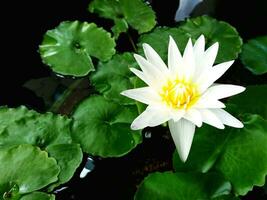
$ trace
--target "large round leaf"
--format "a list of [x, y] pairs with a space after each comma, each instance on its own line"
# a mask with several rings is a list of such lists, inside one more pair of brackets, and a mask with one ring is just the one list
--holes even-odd
[[57, 145], [49, 145], [46, 149], [50, 156], [56, 159], [60, 167], [61, 171], [58, 177], [59, 178], [58, 182], [49, 187], [51, 188], [51, 189], [57, 186], [70, 180], [70, 179], [74, 174], [75, 171], [79, 166], [82, 160], [83, 155], [79, 144], [59, 144]]
[[156, 27], [152, 32], [145, 34], [141, 35], [139, 39], [139, 41], [137, 45], [139, 54], [144, 54], [143, 51], [143, 46], [142, 48], [143, 43], [146, 43], [152, 46], [165, 62], [167, 62], [168, 52], [169, 35], [170, 36], [172, 36], [176, 42], [180, 50], [183, 50], [189, 38], [189, 36], [185, 34], [182, 30], [178, 28], [160, 27]]
[[76, 109], [73, 114], [74, 122], [72, 131], [74, 139], [81, 144], [83, 151], [96, 155], [104, 157], [112, 157], [121, 156], [127, 153], [137, 145], [141, 142], [141, 136], [140, 131], [132, 131], [130, 128], [130, 124], [137, 115], [137, 110], [136, 106], [122, 106], [113, 102], [107, 101], [104, 97], [100, 96], [91, 96], [80, 103]]
[[191, 151], [185, 166], [177, 159], [178, 155], [175, 154], [174, 163], [174, 168], [178, 171], [190, 171], [194, 170], [199, 171], [208, 171], [211, 167], [221, 172], [227, 180], [228, 180], [232, 183], [235, 194], [244, 195], [255, 186], [263, 186], [265, 181], [265, 177], [267, 174], [267, 153], [266, 149], [267, 145], [267, 121], [257, 115], [245, 115], [243, 119], [245, 127], [241, 129], [228, 128], [224, 130], [217, 130], [213, 128], [205, 126], [197, 131], [193, 142]]
[[267, 36], [263, 36], [253, 39], [249, 40], [248, 43], [244, 44], [242, 53], [241, 54], [241, 59], [244, 65], [254, 74], [258, 75], [263, 74], [267, 72]]
[[[17, 193], [22, 194], [38, 190], [56, 181], [60, 170], [55, 159], [49, 157], [45, 151], [41, 151], [38, 147], [34, 147], [30, 145], [19, 145], [19, 146], [8, 148], [10, 149], [5, 148], [0, 150], [0, 172], [0, 190], [1, 192], [0, 196], [7, 195], [13, 195], [13, 193], [7, 194], [8, 193], [3, 194], [3, 192], [9, 192], [11, 188], [6, 187], [8, 185], [12, 187], [18, 187]], [[3, 191], [2, 187], [5, 187]]]
[[70, 126], [71, 120], [65, 116], [57, 115], [50, 113], [41, 114], [36, 112], [37, 111], [29, 110], [23, 106], [15, 108], [0, 107], [0, 147], [13, 145], [24, 144], [31, 144], [39, 147], [43, 149], [49, 145], [56, 144], [70, 144], [72, 141], [70, 131]]
[[109, 100], [115, 101], [121, 104], [134, 104], [134, 101], [121, 95], [120, 93], [125, 90], [130, 89], [134, 87], [133, 83], [131, 82], [131, 78], [136, 76], [131, 72], [129, 68], [137, 67], [137, 63], [135, 61], [133, 57], [130, 53], [125, 53], [120, 55], [115, 55], [110, 61], [106, 62], [101, 62], [98, 64], [97, 71], [91, 74], [90, 79], [92, 83], [95, 87], [103, 96]]
[[89, 11], [95, 13], [99, 14], [100, 16], [105, 18], [114, 20], [115, 25], [112, 29], [116, 38], [118, 37], [121, 32], [126, 32], [128, 28], [128, 24], [135, 29], [140, 33], [149, 32], [156, 24], [155, 18], [155, 14], [152, 9], [148, 6], [141, 0], [119, 0], [121, 1], [115, 0], [93, 0], [89, 5]]
[[267, 105], [266, 101], [267, 97], [267, 85], [256, 85], [252, 86], [247, 86], [245, 91], [242, 93], [233, 97], [229, 98], [228, 103], [232, 105], [234, 105], [233, 110], [237, 113], [247, 113], [258, 114], [262, 116], [263, 118], [267, 119]]
[[90, 71], [94, 70], [94, 67], [90, 55], [103, 61], [109, 60], [115, 52], [115, 43], [113, 38], [111, 38], [110, 33], [101, 28], [99, 28], [93, 23], [82, 22], [76, 21], [71, 22], [65, 21], [67, 22], [62, 22], [59, 26], [52, 30], [47, 31], [45, 35], [42, 43], [39, 47], [40, 52], [42, 59], [44, 63], [49, 65], [54, 72], [64, 75], [83, 76], [87, 75]]
[[194, 42], [202, 33], [205, 37], [206, 41], [206, 47], [212, 46], [211, 45], [216, 42], [219, 42], [219, 49], [217, 57], [215, 62], [218, 63], [231, 60], [237, 58], [241, 50], [242, 43], [242, 39], [240, 38], [236, 29], [227, 23], [222, 21], [217, 21], [216, 19], [206, 16], [200, 16], [202, 17], [193, 18], [189, 19], [181, 25], [175, 28], [171, 28], [161, 27], [156, 29], [152, 32], [144, 35], [140, 37], [138, 46], [139, 48], [139, 52], [143, 52], [141, 48], [142, 43], [147, 43], [151, 45], [161, 56], [165, 61], [167, 58], [167, 53], [169, 38], [170, 34], [175, 40], [180, 50], [183, 51], [189, 38], [191, 38]]
[[36, 112], [37, 111], [29, 110], [23, 106], [16, 108], [10, 108], [4, 107], [0, 108], [0, 147], [5, 147], [22, 144], [31, 144], [39, 147], [44, 150], [48, 152], [50, 156], [56, 159], [61, 169], [58, 182], [55, 184], [56, 186], [60, 184], [68, 181], [73, 175], [76, 169], [81, 162], [82, 156], [82, 152], [80, 147], [76, 144], [72, 144], [70, 129], [71, 120], [68, 118], [63, 116], [50, 113], [41, 114]]
[[156, 172], [146, 177], [139, 187], [135, 195], [135, 200], [148, 200], [152, 199], [157, 200], [189, 200], [210, 199], [222, 195], [229, 194], [231, 187], [230, 183], [224, 180], [221, 175], [214, 173], [203, 174], [201, 173], [176, 173], [168, 172], [160, 173]]
[[50, 194], [48, 194], [41, 192], [35, 192], [25, 195], [21, 198], [19, 199], [22, 200], [55, 200], [55, 196]]

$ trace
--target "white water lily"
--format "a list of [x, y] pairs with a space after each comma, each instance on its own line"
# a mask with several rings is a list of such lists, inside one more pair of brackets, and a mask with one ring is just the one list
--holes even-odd
[[188, 156], [191, 146], [195, 130], [195, 126], [201, 127], [203, 122], [215, 127], [221, 129], [226, 125], [238, 128], [242, 128], [243, 124], [237, 119], [222, 109], [226, 106], [219, 100], [242, 92], [246, 89], [241, 86], [226, 84], [214, 84], [214, 82], [224, 74], [234, 61], [229, 61], [213, 66], [218, 50], [219, 43], [214, 44], [205, 51], [205, 39], [202, 34], [197, 40], [193, 46], [190, 38], [182, 56], [175, 42], [170, 35], [168, 50], [168, 68], [152, 47], [147, 44], [143, 44], [144, 53], [146, 58], [136, 54], [134, 56], [142, 71], [132, 68], [130, 70], [149, 86], [140, 88], [123, 91], [121, 94], [141, 102], [148, 105], [145, 111], [138, 116], [131, 124], [132, 130], [138, 130], [147, 127], [154, 127], [168, 121], [169, 128], [181, 160], [185, 162]]

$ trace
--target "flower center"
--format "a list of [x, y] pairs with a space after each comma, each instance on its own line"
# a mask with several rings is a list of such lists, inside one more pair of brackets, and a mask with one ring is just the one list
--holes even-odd
[[162, 87], [162, 91], [160, 94], [162, 98], [163, 102], [164, 102], [169, 106], [176, 109], [187, 109], [195, 103], [198, 98], [198, 93], [197, 88], [195, 84], [189, 83], [177, 79], [175, 80], [170, 80]]

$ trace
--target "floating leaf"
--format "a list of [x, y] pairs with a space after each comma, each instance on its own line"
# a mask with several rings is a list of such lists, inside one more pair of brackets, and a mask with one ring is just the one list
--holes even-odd
[[259, 75], [263, 74], [267, 72], [267, 36], [261, 36], [263, 37], [258, 37], [254, 39], [249, 40], [246, 44], [244, 44], [242, 53], [241, 54], [241, 60], [244, 65], [254, 74]]
[[29, 144], [40, 147], [42, 149], [48, 152], [50, 156], [54, 157], [57, 161], [60, 166], [61, 170], [59, 176], [59, 180], [56, 184], [58, 185], [67, 181], [70, 179], [81, 162], [82, 156], [81, 148], [76, 144], [72, 144], [70, 129], [71, 120], [68, 118], [63, 116], [50, 113], [41, 114], [36, 112], [37, 111], [29, 110], [23, 106], [16, 108], [10, 108], [4, 107], [0, 108], [0, 147], [5, 147], [18, 145], [23, 144]]
[[239, 200], [241, 199], [237, 197], [232, 195], [222, 195], [224, 196], [215, 197], [217, 198], [212, 198], [212, 200]]
[[0, 107], [0, 147], [13, 145], [26, 144], [31, 144], [39, 147], [43, 149], [49, 145], [56, 144], [70, 144], [72, 141], [70, 131], [70, 126], [71, 120], [66, 117], [60, 115], [56, 115], [51, 113], [42, 114], [35, 112], [37, 111], [29, 110], [23, 106], [15, 108]]
[[247, 113], [258, 114], [262, 116], [263, 118], [267, 119], [267, 105], [266, 100], [267, 96], [267, 85], [256, 85], [252, 86], [247, 86], [245, 91], [242, 93], [233, 97], [229, 98], [228, 103], [232, 105], [235, 105], [234, 111], [237, 113]]
[[90, 79], [92, 83], [95, 87], [103, 96], [109, 100], [112, 100], [121, 104], [134, 104], [134, 101], [121, 95], [120, 93], [125, 90], [130, 89], [134, 87], [130, 79], [136, 76], [131, 72], [129, 68], [136, 67], [138, 66], [134, 59], [131, 53], [125, 53], [120, 55], [116, 55], [109, 61], [104, 63], [100, 62], [98, 65], [97, 71], [91, 74]]
[[140, 36], [139, 41], [137, 45], [139, 54], [144, 54], [143, 52], [143, 48], [142, 43], [147, 43], [152, 46], [165, 62], [167, 61], [168, 50], [169, 36], [172, 36], [177, 43], [179, 47], [181, 50], [185, 47], [187, 42], [189, 38], [182, 30], [178, 28], [161, 27], [157, 27], [150, 33], [144, 34]]
[[134, 148], [142, 141], [140, 131], [132, 131], [130, 128], [130, 124], [137, 115], [137, 111], [136, 106], [122, 106], [116, 103], [108, 101], [102, 96], [91, 96], [80, 103], [76, 109], [73, 114], [74, 121], [73, 126], [73, 137], [77, 142], [81, 144], [83, 151], [96, 155], [104, 157], [114, 157], [121, 156], [127, 153]]
[[258, 115], [245, 115], [243, 120], [245, 127], [241, 129], [228, 128], [222, 131], [206, 126], [197, 131], [193, 142], [191, 151], [185, 166], [180, 161], [177, 157], [179, 156], [175, 154], [174, 163], [175, 171], [190, 171], [194, 170], [203, 172], [207, 171], [211, 168], [215, 169], [221, 172], [227, 180], [231, 181], [235, 193], [239, 195], [244, 195], [254, 187], [252, 186], [263, 186], [265, 181], [265, 177], [267, 174], [267, 154], [266, 150], [267, 142], [267, 122]]
[[231, 187], [230, 183], [224, 180], [221, 175], [214, 173], [205, 174], [199, 173], [176, 173], [168, 172], [160, 173], [156, 172], [146, 177], [139, 187], [135, 195], [135, 200], [148, 200], [152, 199], [163, 200], [169, 199], [167, 200], [189, 200], [208, 199], [222, 195], [230, 193]]
[[67, 22], [62, 22], [59, 26], [52, 30], [47, 31], [45, 35], [42, 43], [39, 47], [40, 52], [42, 59], [44, 63], [49, 65], [54, 72], [64, 75], [83, 76], [87, 75], [89, 72], [95, 70], [90, 56], [97, 58], [102, 61], [108, 61], [115, 52], [115, 43], [113, 38], [111, 38], [110, 33], [101, 28], [97, 27], [94, 23], [81, 22], [77, 21], [70, 22], [66, 21]]
[[210, 46], [216, 42], [219, 42], [219, 49], [217, 57], [215, 62], [218, 63], [235, 59], [238, 55], [241, 50], [242, 43], [242, 39], [240, 38], [236, 29], [227, 23], [222, 21], [217, 21], [216, 19], [206, 16], [200, 16], [202, 17], [193, 18], [189, 19], [179, 27], [173, 28], [162, 27], [156, 28], [152, 33], [142, 35], [139, 40], [138, 47], [139, 47], [138, 51], [140, 52], [144, 51], [141, 49], [142, 43], [147, 43], [151, 45], [160, 55], [166, 62], [167, 58], [167, 53], [169, 38], [169, 34], [173, 37], [179, 47], [180, 51], [184, 49], [189, 38], [191, 38], [194, 42], [202, 33], [205, 37], [207, 46], [206, 47]]
[[47, 194], [42, 192], [35, 192], [25, 195], [21, 198], [19, 199], [22, 200], [55, 200], [55, 196], [51, 194]]
[[[3, 191], [2, 187], [9, 185], [13, 188], [17, 187], [18, 188], [17, 192], [20, 194], [28, 193], [42, 188], [53, 182], [57, 181], [57, 177], [59, 173], [59, 168], [55, 159], [49, 157], [45, 151], [41, 151], [38, 147], [34, 147], [26, 144], [27, 145], [21, 145], [9, 148], [10, 149], [0, 149], [0, 172], [0, 187], [1, 187], [0, 191], [10, 192], [10, 188], [5, 187]], [[12, 192], [10, 193], [4, 195], [11, 195], [12, 197]], [[4, 194], [0, 194], [1, 198]]]
[[155, 18], [155, 14], [152, 9], [141, 0], [119, 0], [121, 1], [115, 0], [93, 0], [89, 5], [89, 11], [97, 14], [104, 18], [110, 19], [114, 20], [115, 25], [112, 29], [114, 33], [116, 38], [118, 37], [121, 32], [126, 32], [128, 28], [128, 24], [134, 29], [138, 30], [139, 34], [150, 31], [156, 24]]
[[57, 145], [51, 145], [46, 148], [48, 149], [46, 149], [50, 156], [56, 159], [58, 164], [60, 167], [61, 171], [58, 177], [58, 182], [53, 184], [54, 185], [50, 186], [51, 189], [57, 186], [70, 180], [70, 179], [74, 174], [74, 173], [79, 166], [82, 160], [83, 155], [79, 144], [59, 144]]

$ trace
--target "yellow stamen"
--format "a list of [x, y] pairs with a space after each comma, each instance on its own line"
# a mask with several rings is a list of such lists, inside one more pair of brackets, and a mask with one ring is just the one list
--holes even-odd
[[166, 84], [162, 87], [162, 90], [160, 94], [162, 98], [163, 102], [164, 102], [169, 106], [176, 109], [187, 109], [194, 104], [197, 100], [199, 95], [198, 94], [197, 87], [195, 84], [188, 82], [183, 81], [183, 80], [176, 79], [174, 80], [168, 80]]

